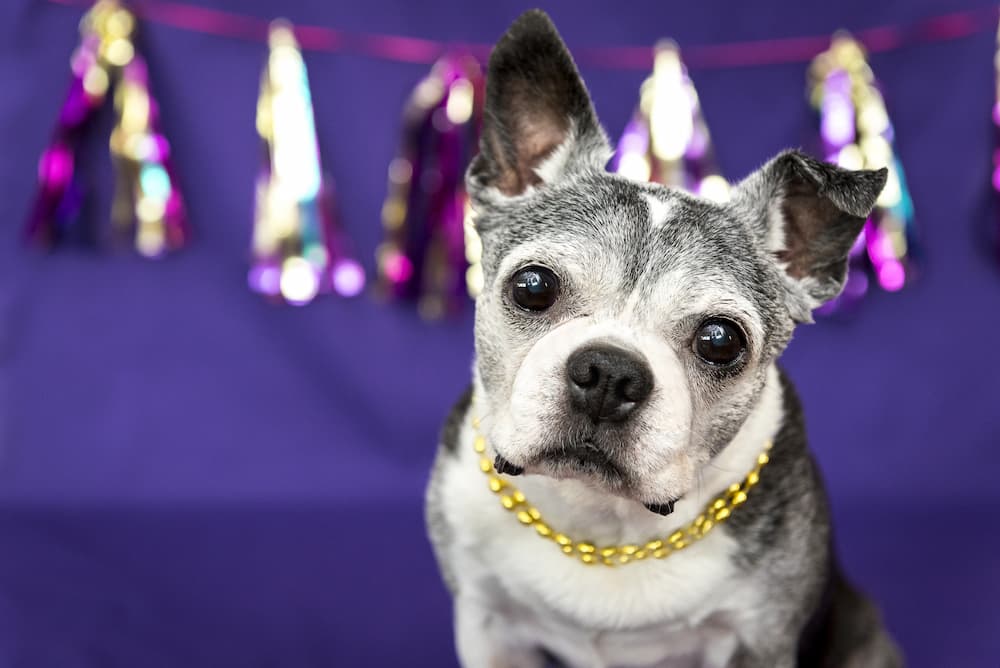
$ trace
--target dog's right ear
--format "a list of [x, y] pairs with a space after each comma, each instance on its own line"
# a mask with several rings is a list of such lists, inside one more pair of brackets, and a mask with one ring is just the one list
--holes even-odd
[[783, 270], [790, 290], [788, 302], [793, 318], [800, 322], [811, 322], [811, 310], [835, 297], [842, 291], [848, 268], [848, 255], [886, 182], [888, 169], [852, 171], [819, 161], [798, 151], [785, 151], [741, 182], [734, 190], [730, 205], [740, 218], [747, 220], [764, 246]]
[[540, 10], [532, 10], [523, 14], [513, 23], [494, 48], [489, 63], [480, 151], [468, 170], [467, 185], [474, 202], [485, 205], [523, 194], [531, 188], [556, 181], [570, 173], [588, 169], [603, 169], [612, 152], [607, 137], [599, 125], [588, 93], [569, 52], [548, 16]]

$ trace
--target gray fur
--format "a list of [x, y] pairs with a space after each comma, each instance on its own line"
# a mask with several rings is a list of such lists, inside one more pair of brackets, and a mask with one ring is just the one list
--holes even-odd
[[[500, 41], [491, 58], [481, 151], [466, 178], [483, 244], [484, 289], [477, 301], [475, 333], [477, 414], [492, 419], [486, 434], [493, 451], [533, 474], [555, 474], [540, 463], [545, 452], [586, 443], [603, 450], [613, 472], [578, 471], [595, 492], [654, 506], [691, 492], [699, 476], [719, 461], [760, 406], [776, 362], [799, 322], [810, 321], [810, 310], [838, 294], [845, 278], [847, 254], [885, 182], [885, 170], [850, 172], [793, 151], [782, 153], [738, 185], [729, 204], [720, 205], [659, 185], [637, 183], [603, 171], [609, 148], [573, 62], [547, 17], [536, 10], [523, 15]], [[807, 448], [800, 408], [790, 383], [781, 375], [782, 404], [770, 463], [751, 497], [721, 529], [741, 546], [732, 563], [769, 603], [751, 618], [707, 620], [755, 629], [736, 650], [729, 665], [790, 666], [803, 657], [838, 657], [874, 668], [899, 665], [898, 657], [870, 607], [840, 579], [831, 556], [828, 510], [820, 478]], [[607, 325], [613, 338], [619, 322], [652, 347], [638, 352], [660, 359], [659, 382], [648, 402], [624, 423], [594, 424], [574, 414], [554, 378], [533, 379], [542, 346]], [[448, 498], [442, 482], [459, 457], [470, 394], [466, 394], [448, 419], [428, 495], [428, 527], [446, 582], [456, 598], [467, 594], [453, 564], [455, 533], [446, 516], [447, 505], [465, 500]], [[699, 324], [709, 316], [725, 316], [738, 324], [747, 336], [747, 353], [729, 368], [710, 367], [697, 358], [690, 343]], [[555, 272], [561, 283], [558, 301], [547, 311], [529, 314], [512, 303], [511, 273], [528, 264], [542, 264]], [[522, 394], [538, 380], [537, 416], [530, 419], [531, 440], [503, 421], [532, 398]], [[494, 594], [498, 608], [520, 608], [518, 594], [491, 580], [474, 585]], [[681, 431], [660, 412], [676, 403], [689, 413]], [[693, 470], [666, 474], [653, 464], [683, 459]], [[866, 617], [868, 631], [858, 630], [852, 610]], [[654, 221], [654, 208], [668, 212], [666, 221]]]

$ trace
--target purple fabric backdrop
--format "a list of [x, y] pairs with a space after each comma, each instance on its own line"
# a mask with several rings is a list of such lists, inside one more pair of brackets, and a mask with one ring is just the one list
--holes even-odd
[[[25, 252], [16, 241], [32, 194], [35, 165], [63, 96], [80, 11], [36, 0], [7, 0], [0, 9], [3, 232], [0, 236], [0, 667], [453, 665], [449, 601], [438, 580], [422, 527], [422, 494], [440, 420], [469, 375], [472, 320], [427, 325], [406, 309], [328, 299], [302, 309], [268, 307], [244, 288], [253, 188], [259, 153], [252, 120], [264, 46], [155, 26], [144, 29], [144, 43], [197, 236], [189, 251], [161, 263], [71, 248], [46, 257]], [[871, 58], [883, 82], [927, 247], [923, 280], [899, 295], [874, 294], [856, 318], [802, 328], [784, 361], [803, 396], [813, 443], [830, 484], [841, 551], [850, 573], [878, 598], [913, 667], [994, 666], [1000, 647], [1000, 537], [997, 533], [1000, 395], [996, 340], [1000, 329], [1000, 275], [983, 242], [993, 212], [988, 208], [994, 37], [988, 31], [971, 39], [906, 48]], [[939, 12], [991, 5], [982, 0], [803, 3], [654, 2], [614, 3], [579, 0], [548, 7], [570, 45], [648, 44], [667, 34], [686, 44], [794, 36], [916, 20]], [[338, 181], [344, 222], [369, 268], [380, 235], [379, 212], [404, 98], [426, 68], [353, 56], [309, 53], [307, 57], [326, 166]], [[693, 72], [726, 175], [737, 178], [783, 147], [808, 143], [813, 120], [804, 100], [804, 64]], [[492, 42], [524, 6], [520, 3], [284, 0], [191, 0], [202, 5], [359, 31], [397, 33], [444, 40]], [[613, 136], [625, 125], [645, 73], [583, 69], [599, 112]], [[107, 159], [98, 143], [93, 178], [108, 201]]]

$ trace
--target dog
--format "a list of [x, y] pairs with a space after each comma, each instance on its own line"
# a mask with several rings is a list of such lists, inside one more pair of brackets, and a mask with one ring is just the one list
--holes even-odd
[[476, 301], [474, 379], [446, 421], [427, 493], [427, 527], [444, 580], [453, 595], [456, 654], [466, 668], [569, 666], [895, 667], [902, 661], [875, 608], [841, 576], [832, 552], [829, 513], [820, 475], [808, 450], [800, 406], [791, 383], [775, 364], [798, 323], [811, 323], [812, 310], [838, 295], [845, 281], [848, 253], [886, 181], [888, 171], [848, 171], [793, 150], [781, 153], [733, 188], [728, 203], [715, 203], [672, 188], [629, 180], [604, 170], [612, 151], [573, 60], [549, 18], [537, 9], [521, 15], [498, 42], [489, 61], [480, 151], [467, 171], [467, 187], [482, 245], [483, 288]]

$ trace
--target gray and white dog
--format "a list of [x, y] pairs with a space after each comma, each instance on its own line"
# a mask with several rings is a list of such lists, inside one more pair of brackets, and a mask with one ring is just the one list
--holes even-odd
[[[660, 185], [634, 182], [604, 171], [611, 149], [571, 57], [546, 14], [533, 10], [521, 16], [500, 40], [490, 58], [481, 147], [466, 177], [483, 249], [484, 286], [476, 304], [474, 379], [447, 421], [428, 493], [428, 526], [443, 576], [454, 597], [457, 652], [465, 667], [628, 666], [882, 667], [902, 664], [872, 605], [842, 579], [832, 555], [828, 508], [819, 474], [807, 448], [801, 412], [792, 386], [775, 364], [798, 322], [811, 322], [811, 310], [839, 294], [845, 278], [847, 254], [886, 181], [886, 171], [848, 171], [788, 150], [735, 186], [728, 204], [718, 204]], [[642, 547], [691, 525], [711, 500], [745, 479], [769, 442], [769, 461], [732, 515], [687, 547], [656, 559]], [[609, 567], [568, 557], [552, 538], [554, 530], [597, 547], [618, 544], [631, 563]], [[543, 518], [505, 509], [499, 499], [513, 483]]]

